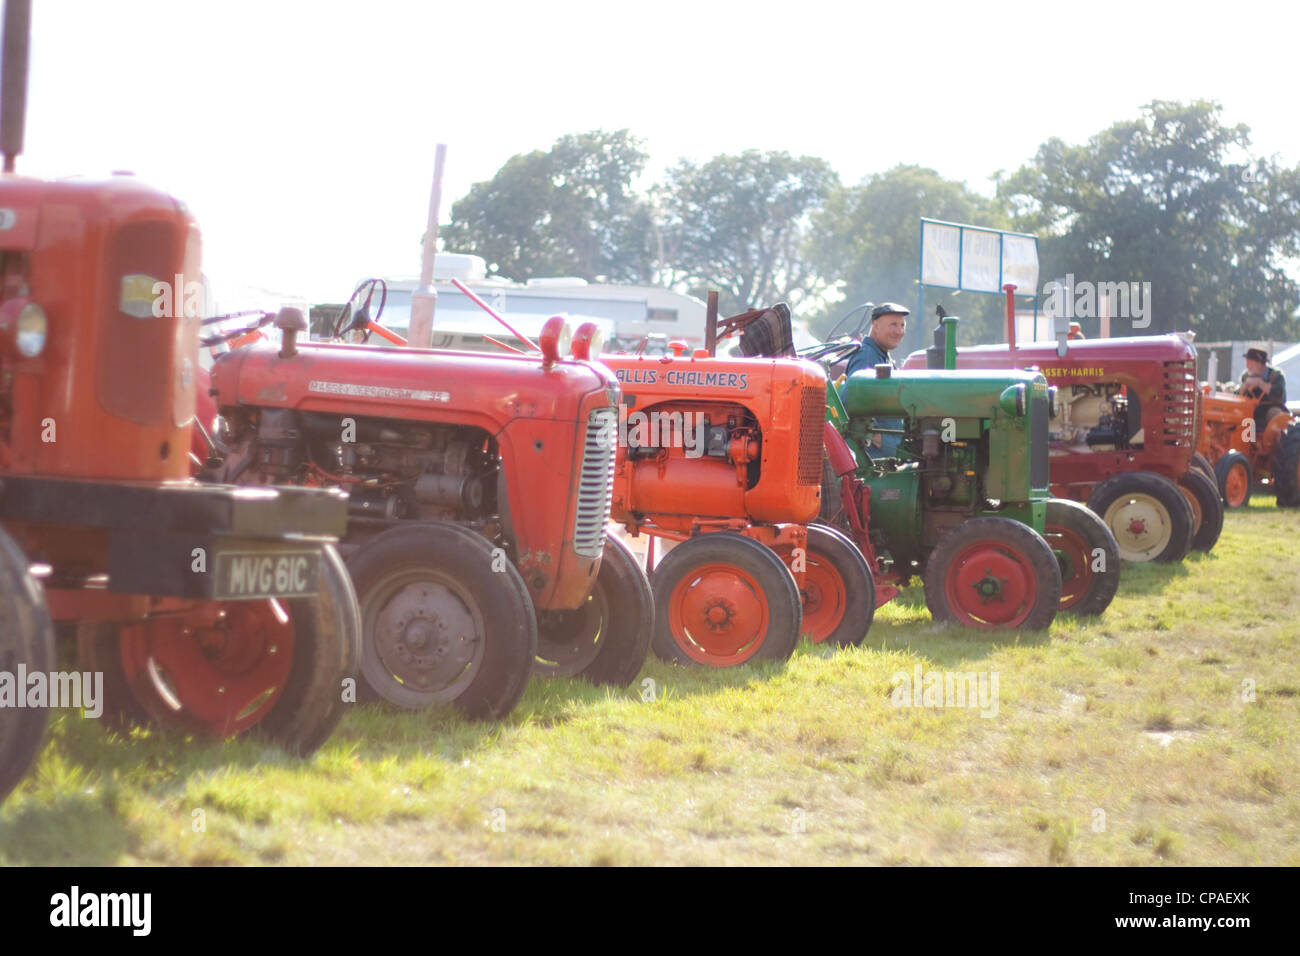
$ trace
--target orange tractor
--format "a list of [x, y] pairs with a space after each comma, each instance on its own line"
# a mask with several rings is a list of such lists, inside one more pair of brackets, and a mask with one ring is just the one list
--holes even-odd
[[1228, 391], [1214, 391], [1208, 383], [1202, 386], [1204, 410], [1202, 427], [1198, 437], [1197, 452], [1212, 464], [1213, 473], [1226, 507], [1237, 508], [1248, 504], [1254, 488], [1271, 488], [1279, 507], [1300, 507], [1300, 427], [1290, 414], [1283, 412], [1272, 416], [1262, 430], [1257, 427], [1255, 413], [1260, 400]]
[[81, 675], [58, 672], [60, 687], [99, 686], [98, 699], [58, 703], [133, 720], [151, 721], [224, 736], [255, 730], [299, 753], [318, 748], [340, 718], [361, 645], [356, 598], [333, 543], [346, 528], [346, 499], [331, 491], [205, 485], [190, 478], [199, 318], [159, 306], [158, 289], [184, 276], [200, 277], [200, 232], [180, 201], [122, 176], [106, 181], [46, 181], [13, 175], [13, 161], [20, 148], [29, 4], [10, 0], [5, 11], [3, 142], [6, 169], [0, 180], [0, 800], [14, 787], [38, 752], [53, 700], [56, 634], [75, 640]]
[[717, 359], [704, 349], [685, 355], [685, 343], [673, 343], [673, 354], [656, 357], [622, 354], [601, 356], [620, 381], [623, 397], [611, 518], [634, 534], [675, 542], [650, 573], [657, 608], [652, 648], [664, 660], [729, 667], [754, 658], [788, 658], [803, 631], [816, 640], [844, 645], [861, 643], [870, 626], [877, 601], [871, 571], [858, 549], [837, 529], [813, 522], [819, 512], [826, 385], [825, 372], [815, 364], [795, 359]]

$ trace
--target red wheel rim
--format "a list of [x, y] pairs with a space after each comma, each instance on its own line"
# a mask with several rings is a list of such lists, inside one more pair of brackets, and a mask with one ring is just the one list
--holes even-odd
[[294, 628], [286, 608], [276, 600], [264, 601], [224, 603], [215, 622], [210, 614], [201, 622], [195, 616], [154, 618], [121, 628], [120, 652], [127, 681], [146, 708], [221, 737], [237, 735], [255, 725], [270, 712], [287, 683], [294, 653]]
[[838, 627], [843, 620], [847, 605], [847, 590], [841, 576], [831, 563], [823, 556], [810, 551], [807, 555], [807, 565], [804, 577], [804, 586], [801, 592], [803, 608], [803, 630], [816, 643], [824, 642]]
[[955, 617], [964, 625], [985, 628], [1018, 626], [1030, 615], [1037, 596], [1037, 583], [1032, 569], [1025, 558], [1003, 541], [994, 538], [973, 542], [960, 552], [948, 566], [943, 580], [948, 605]]
[[1092, 553], [1083, 537], [1073, 529], [1066, 526], [1047, 526], [1045, 536], [1057, 557], [1062, 572], [1062, 595], [1060, 609], [1065, 610], [1079, 603], [1087, 594], [1092, 585], [1094, 574], [1092, 567]]
[[770, 623], [768, 602], [753, 577], [739, 567], [725, 563], [711, 563], [695, 568], [676, 583], [669, 600], [669, 625], [673, 639], [685, 654], [696, 662], [712, 666], [732, 666], [750, 659], [761, 647]]
[[1245, 500], [1249, 485], [1245, 467], [1239, 461], [1231, 466], [1225, 478], [1224, 496], [1226, 503], [1229, 507], [1240, 507]]

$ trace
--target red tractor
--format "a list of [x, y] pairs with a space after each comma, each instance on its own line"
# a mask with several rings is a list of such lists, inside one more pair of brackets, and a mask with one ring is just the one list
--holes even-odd
[[615, 377], [600, 365], [567, 354], [567, 326], [558, 318], [546, 324], [539, 356], [479, 354], [341, 342], [351, 330], [380, 331], [368, 309], [379, 280], [360, 285], [333, 327], [334, 342], [297, 342], [298, 325], [279, 348], [264, 340], [217, 356], [210, 376], [221, 419], [213, 478], [223, 481], [309, 485], [345, 489], [350, 517], [343, 551], [359, 597], [363, 623], [362, 676], [373, 693], [405, 708], [450, 702], [471, 718], [498, 718], [513, 709], [533, 671], [626, 687], [641, 669], [648, 649], [654, 607], [645, 576], [625, 545], [607, 537], [619, 389]]
[[[1038, 369], [1057, 390], [1057, 414], [1049, 421], [1051, 494], [1084, 502], [1104, 519], [1116, 538], [1122, 558], [1132, 561], [1179, 561], [1192, 549], [1209, 551], [1218, 539], [1223, 524], [1223, 504], [1206, 462], [1194, 460], [1201, 398], [1195, 379], [1195, 348], [1179, 334], [1016, 345], [1011, 335], [1007, 344], [958, 348], [956, 368], [987, 369]], [[925, 368], [925, 351], [909, 355], [903, 368]]]
[[158, 309], [158, 285], [200, 276], [200, 232], [180, 201], [130, 179], [50, 182], [13, 175], [13, 160], [20, 147], [28, 4], [6, 4], [3, 133], [5, 169], [0, 184], [0, 622], [0, 800], [14, 787], [39, 749], [53, 699], [32, 704], [33, 687], [54, 688], [55, 634], [75, 637], [79, 668], [101, 677], [104, 713], [225, 736], [255, 730], [301, 754], [320, 746], [340, 718], [359, 652], [360, 629], [355, 597], [341, 560], [331, 544], [346, 528], [346, 499], [333, 491], [208, 486], [191, 479], [190, 436], [194, 420], [199, 318]]
[[674, 343], [674, 354], [661, 356], [606, 355], [601, 358], [617, 375], [624, 391], [612, 516], [634, 535], [643, 533], [676, 543], [652, 571], [656, 610], [653, 650], [661, 659], [729, 667], [753, 658], [788, 658], [803, 631], [813, 639], [843, 645], [860, 644], [871, 625], [877, 600], [871, 571], [861, 553], [843, 533], [827, 525], [812, 523], [819, 512], [826, 375], [816, 364], [794, 359], [718, 359], [702, 348], [687, 356], [684, 343]]
[[1255, 412], [1260, 401], [1233, 392], [1213, 391], [1208, 384], [1203, 387], [1203, 425], [1198, 436], [1197, 452], [1212, 464], [1214, 475], [1226, 507], [1237, 508], [1247, 504], [1255, 486], [1272, 490], [1278, 507], [1300, 507], [1300, 427], [1289, 413], [1283, 412], [1273, 415], [1262, 429], [1257, 428]]

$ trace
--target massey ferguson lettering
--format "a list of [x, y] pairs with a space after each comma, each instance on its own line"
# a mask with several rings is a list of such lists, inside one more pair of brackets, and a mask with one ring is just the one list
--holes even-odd
[[316, 393], [360, 397], [446, 403], [450, 401], [450, 393], [443, 391], [422, 390], [313, 380], [308, 382], [308, 391]]

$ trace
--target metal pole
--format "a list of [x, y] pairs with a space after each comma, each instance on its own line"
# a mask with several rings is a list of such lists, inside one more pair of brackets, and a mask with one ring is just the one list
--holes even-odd
[[446, 144], [438, 144], [436, 148], [434, 175], [430, 198], [427, 225], [422, 251], [422, 262], [419, 287], [413, 292], [408, 337], [410, 346], [420, 348], [429, 348], [432, 344], [432, 332], [437, 296], [433, 282], [437, 235]]
[[16, 156], [22, 151], [24, 134], [30, 26], [30, 0], [6, 0], [4, 12], [2, 87], [0, 94], [0, 148], [3, 152], [3, 172], [14, 173]]
[[718, 308], [719, 294], [717, 290], [710, 290], [707, 295], [705, 339], [705, 349], [712, 356], [716, 355]]

